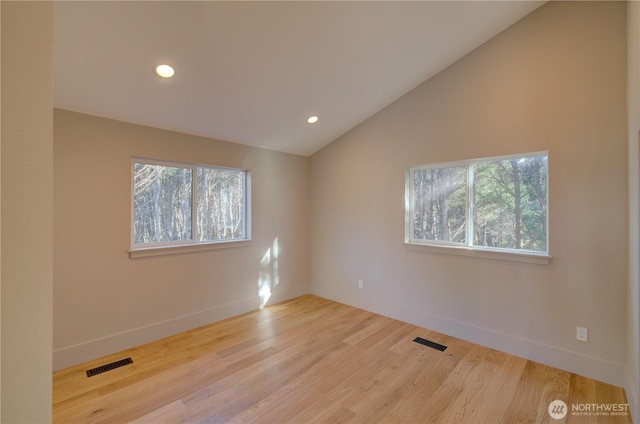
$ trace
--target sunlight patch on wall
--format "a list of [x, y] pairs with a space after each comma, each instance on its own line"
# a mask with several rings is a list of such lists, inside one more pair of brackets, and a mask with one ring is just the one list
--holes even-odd
[[258, 280], [258, 293], [260, 300], [260, 308], [262, 308], [266, 305], [272, 294], [274, 289], [279, 283], [279, 244], [277, 236], [273, 242], [271, 247], [266, 251], [260, 262], [260, 274]]

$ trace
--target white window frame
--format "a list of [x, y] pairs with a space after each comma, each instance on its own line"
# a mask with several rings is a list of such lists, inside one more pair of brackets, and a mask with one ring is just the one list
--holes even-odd
[[[139, 157], [131, 157], [131, 170], [130, 197], [131, 201], [130, 230], [130, 253], [132, 258], [151, 256], [162, 254], [178, 253], [244, 245], [251, 241], [251, 170], [220, 166], [154, 159]], [[134, 200], [135, 164], [141, 164], [190, 169], [192, 173], [192, 184], [191, 237], [187, 240], [145, 243], [134, 243]], [[238, 239], [196, 241], [197, 202], [198, 184], [197, 172], [199, 168], [214, 169], [224, 169], [244, 172], [244, 238]]]
[[[546, 251], [536, 251], [521, 249], [502, 248], [473, 245], [474, 181], [474, 175], [473, 168], [478, 164], [486, 162], [503, 161], [521, 158], [545, 156], [549, 158], [548, 150], [528, 153], [507, 155], [456, 161], [444, 162], [406, 167], [405, 176], [405, 244], [408, 248], [435, 252], [478, 257], [544, 264], [548, 263], [550, 258], [549, 243], [549, 168], [547, 164], [547, 171], [546, 188], [547, 198], [545, 246]], [[414, 183], [413, 172], [421, 170], [427, 170], [457, 167], [466, 167], [465, 231], [465, 243], [449, 241], [417, 239], [413, 237], [414, 219], [413, 207], [414, 203]]]

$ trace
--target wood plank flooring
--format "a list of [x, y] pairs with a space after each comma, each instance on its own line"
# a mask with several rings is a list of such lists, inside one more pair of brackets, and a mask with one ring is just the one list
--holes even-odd
[[[53, 420], [61, 424], [90, 423], [304, 423], [350, 422], [354, 423], [631, 423], [630, 417], [623, 415], [573, 415], [571, 404], [626, 404], [627, 400], [622, 389], [385, 317], [307, 294], [292, 300], [56, 372], [53, 376]], [[133, 358], [133, 364], [88, 378], [86, 370], [128, 357]], [[562, 399], [570, 410], [563, 420], [552, 420], [548, 411], [549, 402]], [[422, 337], [448, 346], [444, 353], [413, 342], [414, 337]]]

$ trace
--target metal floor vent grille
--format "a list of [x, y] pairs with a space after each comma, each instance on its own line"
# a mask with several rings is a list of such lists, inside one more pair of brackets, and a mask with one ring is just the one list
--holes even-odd
[[129, 357], [124, 359], [111, 363], [100, 366], [86, 371], [87, 377], [91, 377], [111, 370], [133, 363], [131, 357]]
[[437, 350], [443, 351], [447, 349], [447, 346], [443, 345], [437, 343], [423, 338], [417, 337], [412, 341], [430, 347]]

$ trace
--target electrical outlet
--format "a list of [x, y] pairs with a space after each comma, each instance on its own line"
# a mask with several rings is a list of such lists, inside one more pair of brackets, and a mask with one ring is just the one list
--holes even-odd
[[362, 289], [363, 287], [363, 280], [358, 280], [358, 288]]
[[580, 327], [576, 327], [576, 339], [580, 341], [587, 342], [588, 340], [588, 329], [586, 328]]

